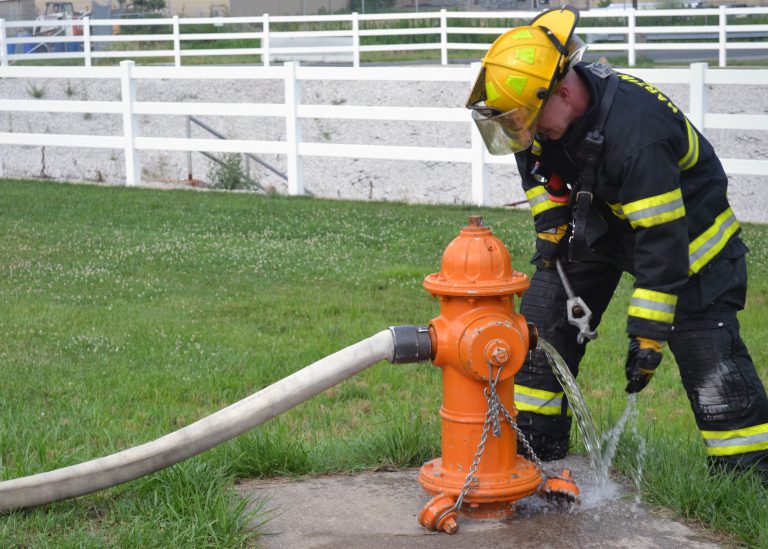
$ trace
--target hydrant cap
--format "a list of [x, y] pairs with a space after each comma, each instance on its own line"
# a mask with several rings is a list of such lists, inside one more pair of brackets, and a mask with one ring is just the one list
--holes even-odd
[[470, 216], [468, 225], [461, 230], [459, 235], [448, 246], [442, 255], [441, 272], [427, 275], [423, 286], [431, 293], [437, 295], [470, 296], [493, 296], [519, 293], [527, 289], [530, 284], [527, 276], [512, 269], [509, 252], [502, 242], [492, 234], [491, 230], [483, 224], [482, 216]]

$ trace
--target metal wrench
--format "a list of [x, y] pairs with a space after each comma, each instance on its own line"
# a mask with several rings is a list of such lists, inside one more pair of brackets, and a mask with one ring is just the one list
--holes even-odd
[[560, 278], [568, 298], [566, 305], [568, 322], [579, 329], [577, 336], [577, 343], [582, 344], [597, 337], [597, 330], [590, 330], [591, 311], [582, 299], [576, 295], [568, 279], [564, 268], [560, 259], [556, 258], [556, 267]]

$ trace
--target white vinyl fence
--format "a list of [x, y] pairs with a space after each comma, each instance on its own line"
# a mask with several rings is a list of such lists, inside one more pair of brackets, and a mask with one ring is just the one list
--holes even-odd
[[[275, 16], [212, 18], [118, 19], [93, 19], [45, 21], [0, 21], [0, 64], [4, 66], [23, 60], [79, 59], [88, 67], [97, 59], [171, 58], [175, 66], [181, 66], [185, 57], [258, 56], [264, 66], [269, 66], [273, 58], [282, 59], [286, 56], [317, 55], [322, 60], [348, 63], [358, 68], [362, 53], [390, 51], [411, 52], [440, 51], [441, 65], [449, 64], [449, 51], [476, 52], [478, 59], [493, 40], [507, 29], [510, 19], [525, 25], [537, 12], [461, 12], [441, 10], [436, 12], [381, 14], [357, 14], [314, 16]], [[626, 52], [629, 66], [635, 66], [638, 54], [647, 51], [709, 51], [721, 67], [726, 66], [728, 51], [749, 50], [768, 53], [768, 24], [749, 24], [748, 16], [768, 15], [768, 7], [720, 8], [659, 10], [616, 9], [583, 11], [578, 32], [589, 44], [592, 52]], [[252, 47], [197, 49], [188, 45], [193, 42], [222, 40], [251, 41]], [[334, 28], [330, 30], [276, 30], [271, 27], [283, 24], [314, 24]], [[364, 44], [371, 37], [395, 37], [403, 42], [391, 44]], [[221, 27], [222, 32], [183, 32], [192, 25]], [[681, 22], [673, 26], [653, 26], [653, 18], [661, 17]], [[486, 35], [488, 40], [484, 43], [468, 42], [467, 35]], [[621, 23], [614, 26], [600, 26], [605, 19]], [[428, 36], [430, 41], [415, 43], [412, 38]], [[687, 24], [691, 17], [703, 21], [700, 25]], [[130, 33], [137, 27], [143, 27], [144, 34]], [[147, 28], [157, 29], [157, 33], [146, 33]], [[418, 26], [399, 28], [410, 23]]]
[[[395, 81], [407, 86], [423, 82], [466, 82], [468, 90], [478, 70], [478, 64], [465, 67], [388, 67], [385, 72], [378, 68], [322, 67], [302, 67], [295, 63], [272, 67], [136, 67], [133, 61], [122, 61], [119, 67], [0, 67], [0, 78], [24, 80], [58, 78], [74, 81], [82, 79], [120, 79], [121, 99], [114, 101], [52, 100], [38, 99], [0, 99], [0, 111], [43, 113], [106, 113], [122, 115], [123, 131], [121, 135], [92, 135], [0, 132], [0, 145], [47, 146], [115, 149], [124, 150], [126, 185], [141, 185], [141, 151], [200, 151], [283, 155], [286, 159], [289, 195], [305, 194], [301, 160], [306, 157], [332, 157], [466, 163], [471, 165], [471, 201], [478, 205], [489, 204], [488, 169], [490, 164], [514, 164], [514, 156], [492, 156], [487, 153], [480, 136], [463, 107], [442, 108], [303, 104], [301, 100], [302, 81]], [[301, 135], [300, 119], [380, 120], [450, 122], [466, 122], [466, 132], [471, 132], [470, 148], [456, 148], [305, 142]], [[655, 69], [626, 71], [654, 84], [686, 84], [690, 86], [689, 117], [699, 129], [735, 129], [768, 131], [768, 114], [720, 114], [707, 112], [707, 87], [721, 84], [761, 86], [768, 91], [768, 70], [709, 69], [705, 64], [692, 64], [689, 69]], [[221, 103], [137, 101], [136, 84], [137, 79], [189, 79], [201, 82], [211, 79], [228, 80], [277, 79], [284, 81], [285, 99], [283, 103]], [[285, 125], [285, 141], [197, 139], [173, 137], [144, 137], [139, 134], [137, 118], [141, 115], [211, 115], [241, 117], [283, 117]], [[727, 174], [768, 175], [768, 160], [724, 158], [723, 163]]]

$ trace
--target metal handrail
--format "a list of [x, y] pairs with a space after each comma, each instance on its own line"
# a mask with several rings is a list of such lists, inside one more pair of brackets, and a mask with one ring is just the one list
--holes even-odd
[[[191, 123], [193, 123], [219, 139], [228, 140], [228, 137], [213, 128], [195, 116], [187, 115], [187, 137], [191, 137]], [[287, 181], [288, 179], [287, 175], [251, 153], [242, 153], [243, 159], [250, 159]], [[192, 164], [191, 159], [192, 151], [187, 151], [188, 179], [192, 180]], [[225, 164], [219, 158], [205, 151], [198, 151], [204, 156], [221, 165]], [[246, 170], [246, 178], [250, 183], [264, 193], [265, 189], [257, 182], [250, 177]]]

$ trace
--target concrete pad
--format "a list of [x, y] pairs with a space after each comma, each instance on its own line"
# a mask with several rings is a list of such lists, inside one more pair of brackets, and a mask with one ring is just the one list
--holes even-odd
[[599, 549], [667, 549], [672, 548], [717, 549], [722, 547], [710, 537], [635, 502], [635, 493], [614, 483], [605, 494], [598, 494], [593, 476], [585, 459], [578, 457], [571, 457], [552, 464], [551, 470], [570, 468], [582, 491], [582, 505], [569, 509], [560, 508], [537, 497], [527, 498], [518, 503], [517, 515], [503, 520], [481, 520], [459, 519], [460, 530], [454, 536], [426, 531], [416, 522], [419, 511], [430, 498], [417, 482], [418, 469], [389, 472], [368, 472], [356, 475], [320, 477], [297, 481], [288, 479], [244, 481], [236, 486], [237, 493], [253, 501], [267, 497], [266, 509], [274, 509], [271, 520], [261, 529], [268, 533], [261, 541], [267, 549], [312, 549], [331, 548], [390, 549], [511, 548], [517, 549], [569, 547]]

